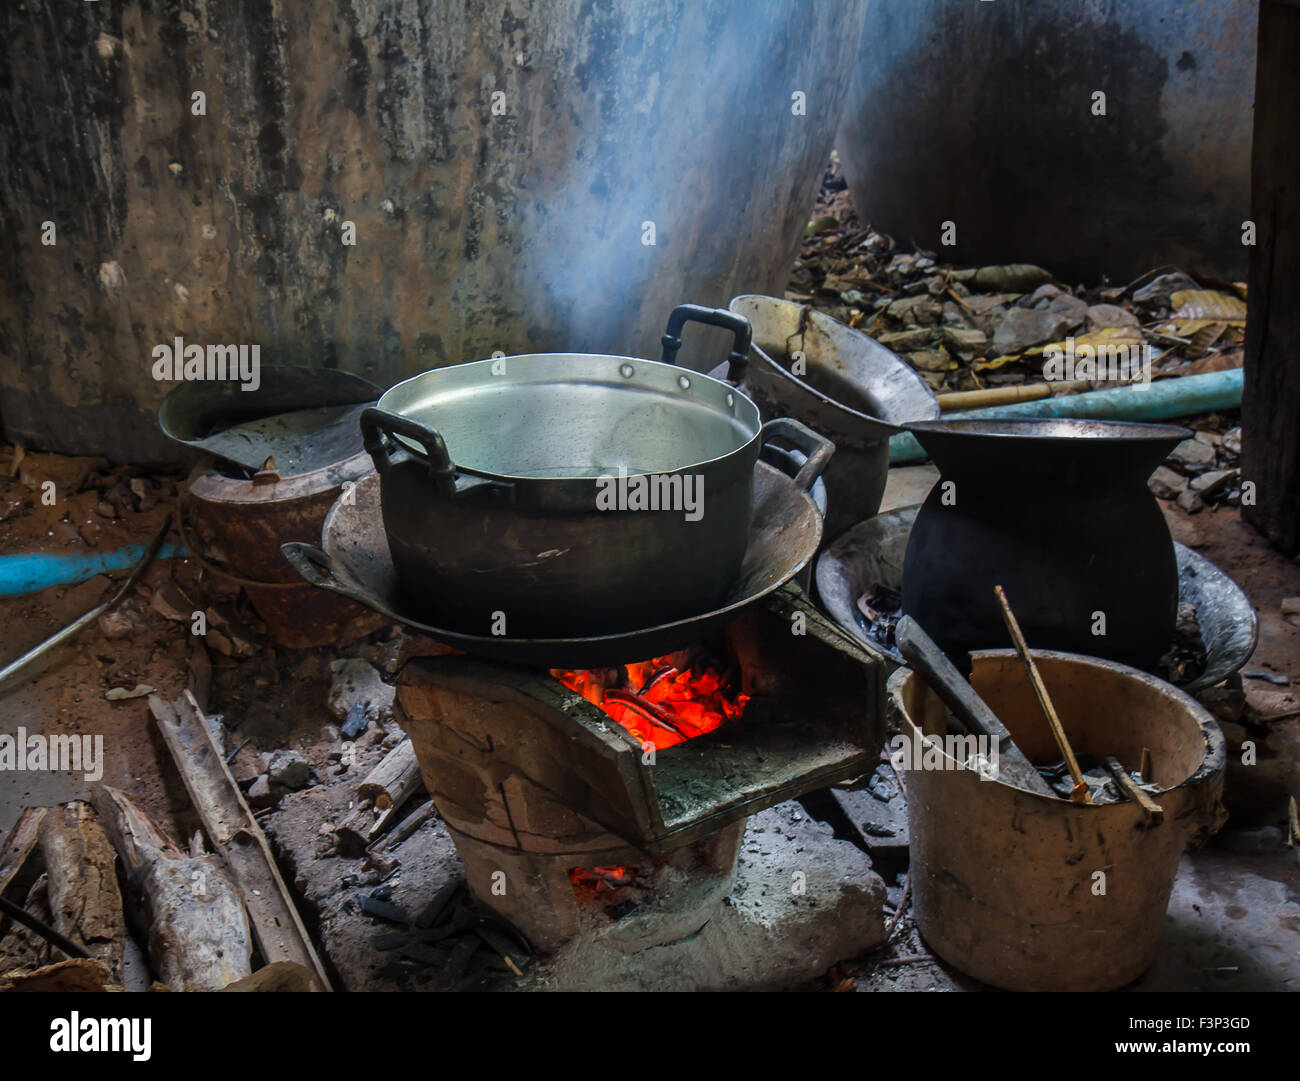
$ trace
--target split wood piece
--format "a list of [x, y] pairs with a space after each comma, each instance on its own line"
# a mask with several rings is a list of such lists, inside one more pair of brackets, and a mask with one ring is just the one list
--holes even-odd
[[357, 790], [360, 804], [334, 831], [342, 847], [354, 855], [359, 855], [359, 851], [376, 843], [395, 823], [399, 812], [409, 798], [424, 785], [412, 742], [403, 738], [360, 783]]
[[126, 928], [121, 895], [117, 882], [115, 852], [93, 808], [85, 801], [75, 801], [49, 810], [40, 823], [39, 842], [44, 860], [54, 929], [71, 941], [85, 948], [89, 956], [105, 965], [112, 983], [121, 985]]
[[240, 896], [219, 856], [203, 853], [197, 838], [194, 851], [188, 855], [120, 791], [99, 783], [92, 791], [92, 800], [120, 857], [128, 881], [142, 899], [148, 915], [148, 952], [155, 976], [173, 991], [219, 990], [251, 974], [252, 935]]
[[150, 708], [212, 844], [222, 856], [241, 893], [264, 961], [294, 961], [312, 972], [322, 990], [330, 990], [328, 977], [277, 867], [268, 842], [229, 771], [191, 692], [187, 692], [170, 704], [155, 694], [149, 697]]
[[1149, 782], [1153, 781], [1151, 756], [1149, 747], [1143, 746], [1141, 754], [1139, 772], [1142, 778], [1145, 782]]
[[384, 850], [391, 850], [413, 835], [424, 823], [435, 817], [437, 812], [435, 802], [430, 799], [415, 810], [397, 825], [387, 839], [384, 845]]
[[21, 872], [38, 843], [38, 831], [48, 809], [44, 807], [28, 807], [23, 811], [0, 847], [0, 895], [5, 892]]
[[383, 811], [403, 805], [423, 784], [414, 748], [409, 739], [402, 739], [358, 785], [357, 794], [361, 800], [370, 800], [376, 809]]
[[1059, 796], [1015, 744], [1005, 726], [925, 631], [909, 616], [904, 616], [896, 626], [895, 641], [900, 652], [967, 729], [992, 741], [998, 748], [998, 777], [1010, 784], [1056, 800]]
[[1115, 756], [1105, 756], [1104, 761], [1107, 768], [1124, 794], [1142, 809], [1145, 827], [1151, 828], [1160, 825], [1164, 819], [1164, 809], [1152, 799], [1149, 794], [1134, 781]]
[[1071, 801], [1086, 804], [1092, 803], [1088, 787], [1038, 669], [1030, 653], [1026, 642], [1001, 586], [995, 584], [994, 591], [1005, 623], [1027, 672], [1031, 684], [1046, 717], [1057, 745], [1065, 760], [1073, 782], [1073, 787], [1070, 796]]

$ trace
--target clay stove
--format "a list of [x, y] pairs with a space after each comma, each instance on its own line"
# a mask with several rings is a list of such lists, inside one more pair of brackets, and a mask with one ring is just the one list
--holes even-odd
[[649, 944], [677, 941], [700, 930], [729, 893], [747, 817], [763, 809], [875, 768], [882, 741], [884, 664], [819, 614], [799, 589], [787, 586], [740, 616], [715, 638], [677, 654], [607, 670], [540, 670], [497, 664], [461, 655], [417, 658], [408, 663], [399, 679], [396, 701], [400, 722], [412, 741], [429, 791], [456, 844], [474, 901], [515, 925], [542, 950], [553, 951], [582, 932], [627, 934]]

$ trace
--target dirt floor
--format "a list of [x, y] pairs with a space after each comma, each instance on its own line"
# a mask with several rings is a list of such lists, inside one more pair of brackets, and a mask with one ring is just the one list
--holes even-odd
[[[507, 987], [513, 979], [491, 968], [451, 980], [435, 969], [398, 963], [374, 945], [389, 925], [363, 910], [363, 899], [379, 896], [414, 911], [457, 873], [458, 861], [442, 824], [434, 818], [394, 850], [369, 859], [338, 851], [329, 830], [355, 806], [355, 783], [401, 736], [390, 717], [374, 720], [345, 756], [337, 707], [330, 709], [331, 662], [342, 656], [362, 657], [390, 676], [409, 653], [438, 648], [388, 628], [341, 649], [288, 650], [270, 643], [238, 592], [181, 558], [158, 560], [115, 619], [98, 621], [0, 689], [0, 730], [103, 735], [104, 781], [125, 791], [179, 839], [199, 825], [147, 707], [146, 687], [169, 699], [190, 687], [221, 720], [220, 731], [234, 775], [249, 788], [273, 751], [297, 750], [311, 769], [302, 790], [282, 793], [259, 811], [340, 985], [358, 988]], [[1205, 849], [1185, 857], [1169, 908], [1166, 933], [1156, 964], [1132, 989], [1300, 989], [1300, 861], [1286, 844], [1286, 799], [1300, 793], [1300, 708], [1291, 679], [1300, 679], [1300, 628], [1283, 616], [1284, 601], [1300, 596], [1300, 566], [1269, 549], [1230, 507], [1188, 514], [1173, 502], [1161, 502], [1175, 538], [1217, 563], [1244, 587], [1260, 615], [1260, 641], [1237, 694], [1218, 694], [1212, 704], [1229, 739], [1230, 758], [1225, 799], [1233, 818]], [[816, 986], [841, 990], [971, 990], [980, 986], [932, 958], [905, 914], [889, 946], [835, 967]], [[10, 477], [0, 487], [0, 499], [14, 520], [4, 530], [0, 556], [32, 551], [91, 554], [95, 551], [71, 525], [85, 525], [73, 499], [44, 507], [39, 498], [43, 478], [63, 464], [51, 460]], [[93, 606], [126, 574], [117, 570], [77, 584], [0, 600], [0, 658], [12, 659]], [[7, 830], [24, 806], [86, 797], [89, 782], [75, 774], [0, 772], [0, 831]], [[851, 814], [823, 795], [806, 798], [804, 806], [868, 852], [888, 885], [888, 904], [897, 907], [906, 870], [906, 851], [856, 829]], [[161, 503], [96, 523], [98, 550], [148, 542], [166, 511]], [[244, 656], [231, 655], [191, 633], [190, 607], [213, 615]], [[910, 471], [908, 499], [920, 498], [925, 487], [925, 469]], [[1260, 748], [1256, 766], [1240, 765], [1241, 744], [1250, 739]], [[109, 700], [114, 687], [142, 696]], [[157, 484], [159, 496], [170, 496], [166, 477]], [[92, 475], [108, 488], [112, 473]]]

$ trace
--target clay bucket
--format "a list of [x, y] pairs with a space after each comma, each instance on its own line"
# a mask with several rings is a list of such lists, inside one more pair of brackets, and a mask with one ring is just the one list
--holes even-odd
[[[979, 775], [945, 753], [909, 763], [906, 771], [914, 916], [925, 942], [948, 963], [983, 982], [1012, 991], [1110, 990], [1131, 982], [1149, 966], [1155, 955], [1179, 860], [1188, 843], [1216, 830], [1223, 818], [1220, 802], [1225, 755], [1224, 738], [1209, 713], [1189, 696], [1153, 676], [1113, 662], [1071, 654], [1033, 652], [1076, 754], [1115, 755], [1126, 768], [1137, 769], [1144, 745], [1149, 750], [1164, 822], [1147, 829], [1140, 807], [1129, 801], [1091, 807], [1035, 794]], [[1021, 663], [1012, 650], [974, 652], [972, 682], [1032, 761], [1061, 759]], [[944, 733], [945, 708], [920, 679], [903, 667], [888, 681], [891, 728], [917, 748], [921, 738]]]

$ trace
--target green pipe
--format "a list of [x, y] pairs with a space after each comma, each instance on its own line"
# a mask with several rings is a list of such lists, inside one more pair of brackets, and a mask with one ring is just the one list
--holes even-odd
[[[1242, 394], [1243, 369], [1236, 369], [1155, 381], [1148, 385], [1137, 385], [944, 414], [942, 420], [967, 418], [990, 419], [1023, 418], [1061, 418], [1150, 421], [1201, 414], [1240, 407]], [[890, 439], [890, 464], [894, 465], [923, 460], [928, 456], [909, 432], [903, 432]]]

